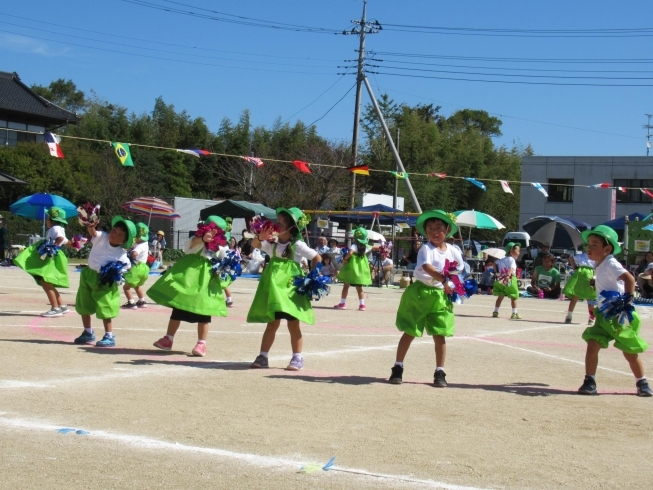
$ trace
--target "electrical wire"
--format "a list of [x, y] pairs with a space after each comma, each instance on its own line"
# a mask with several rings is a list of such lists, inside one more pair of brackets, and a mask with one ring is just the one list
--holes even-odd
[[354, 87], [356, 87], [356, 83], [354, 83], [350, 89], [332, 106], [319, 118], [314, 121], [306, 126], [308, 128], [312, 127], [313, 125], [323, 119], [333, 109], [349, 94]]
[[383, 30], [402, 32], [423, 33], [446, 35], [480, 36], [489, 37], [555, 38], [609, 38], [632, 37], [653, 37], [653, 28], [579, 29], [507, 29], [473, 28], [395, 24], [383, 23]]
[[349, 72], [345, 72], [335, 82], [319, 95], [311, 102], [281, 122], [282, 125], [298, 114], [312, 105], [316, 102], [325, 94], [330, 90], [344, 78]]

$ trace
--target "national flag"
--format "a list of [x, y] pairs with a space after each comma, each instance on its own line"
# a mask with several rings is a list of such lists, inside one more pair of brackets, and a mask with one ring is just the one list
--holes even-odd
[[473, 178], [467, 177], [463, 177], [463, 179], [469, 182], [478, 187], [484, 191], [486, 191], [486, 186], [481, 182]]
[[613, 186], [609, 183], [599, 183], [601, 184], [596, 184], [589, 186], [596, 189], [601, 188], [610, 188]]
[[442, 179], [446, 178], [447, 174], [445, 173], [441, 173], [433, 172], [428, 174], [429, 177], [437, 177]]
[[626, 193], [626, 188], [624, 187], [617, 187], [617, 190], [623, 193]]
[[128, 166], [132, 167], [134, 166], [131, 155], [130, 151], [129, 144], [125, 143], [115, 142], [111, 142], [115, 152], [120, 161], [123, 166]]
[[402, 180], [406, 180], [408, 177], [408, 173], [404, 172], [399, 172], [391, 171], [390, 173], [397, 179]]
[[534, 187], [546, 197], [548, 197], [548, 194], [546, 190], [544, 189], [540, 183], [535, 182], [531, 184]]
[[57, 135], [53, 133], [47, 132], [43, 135], [48, 146], [51, 156], [62, 159], [65, 157], [61, 149], [59, 143], [60, 145], [61, 138]]
[[298, 169], [303, 173], [311, 174], [311, 172], [308, 166], [309, 164], [300, 160], [295, 160], [291, 163]]
[[260, 158], [248, 156], [243, 156], [242, 158], [247, 162], [255, 164], [257, 168], [263, 167], [264, 163]]
[[349, 171], [355, 174], [364, 175], [365, 175], [369, 176], [370, 174], [368, 165], [359, 165], [355, 166], [349, 167]]
[[507, 193], [514, 194], [509, 186], [508, 181], [503, 180], [499, 180], [500, 183], [504, 192]]
[[191, 155], [199, 158], [199, 157], [203, 156], [210, 155], [210, 152], [208, 150], [196, 149], [177, 149], [177, 151], [182, 153]]
[[653, 198], [653, 192], [650, 191], [650, 190], [642, 188], [640, 188], [641, 192], [648, 196], [649, 197]]

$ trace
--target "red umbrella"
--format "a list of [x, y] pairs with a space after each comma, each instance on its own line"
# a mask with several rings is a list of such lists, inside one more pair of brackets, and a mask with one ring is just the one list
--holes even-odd
[[158, 218], [169, 219], [169, 220], [181, 218], [180, 216], [171, 205], [161, 199], [150, 197], [139, 197], [122, 205], [123, 208], [131, 212], [142, 215], [148, 216], [148, 227], [152, 217]]

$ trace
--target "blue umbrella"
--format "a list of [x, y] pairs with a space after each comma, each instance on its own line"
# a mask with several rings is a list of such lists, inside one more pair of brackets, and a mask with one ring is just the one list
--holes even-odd
[[521, 227], [530, 235], [531, 240], [537, 241], [548, 245], [552, 248], [561, 248], [570, 249], [580, 247], [583, 243], [580, 231], [571, 223], [557, 216], [538, 216], [530, 220]]
[[10, 213], [31, 219], [36, 219], [43, 220], [43, 234], [45, 234], [45, 215], [46, 210], [54, 206], [61, 208], [66, 214], [67, 219], [78, 215], [77, 208], [74, 204], [62, 197], [45, 193], [38, 193], [21, 199], [10, 206]]
[[581, 221], [568, 216], [565, 216], [561, 218], [571, 223], [581, 232], [592, 228], [592, 225], [586, 222]]

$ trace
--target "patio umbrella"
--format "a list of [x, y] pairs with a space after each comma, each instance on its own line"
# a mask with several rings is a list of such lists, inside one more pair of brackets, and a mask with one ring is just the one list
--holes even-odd
[[127, 210], [133, 213], [148, 216], [148, 227], [152, 217], [157, 218], [161, 218], [171, 220], [181, 218], [180, 216], [171, 205], [161, 199], [150, 197], [140, 197], [123, 204], [122, 207]]
[[498, 248], [489, 248], [487, 249], [481, 251], [481, 252], [495, 258], [499, 259], [504, 258], [506, 254], [505, 250]]
[[580, 231], [570, 222], [557, 216], [538, 216], [530, 220], [522, 226], [525, 231], [530, 234], [531, 240], [547, 244], [552, 248], [563, 248], [568, 249], [580, 247], [583, 242]]
[[473, 210], [463, 210], [461, 211], [457, 211], [453, 214], [457, 216], [456, 223], [459, 226], [482, 229], [496, 230], [505, 228], [505, 226], [493, 217], [487, 214]]
[[45, 219], [46, 215], [45, 211], [51, 207], [55, 206], [61, 208], [66, 214], [66, 218], [74, 217], [78, 215], [77, 208], [75, 205], [63, 197], [46, 193], [38, 193], [23, 198], [14, 203], [10, 207], [10, 213], [31, 219], [38, 219], [43, 221], [43, 235], [45, 235]]
[[581, 232], [592, 228], [592, 225], [586, 222], [581, 221], [573, 218], [571, 217], [565, 216], [561, 218], [563, 219], [570, 222], [571, 223]]

